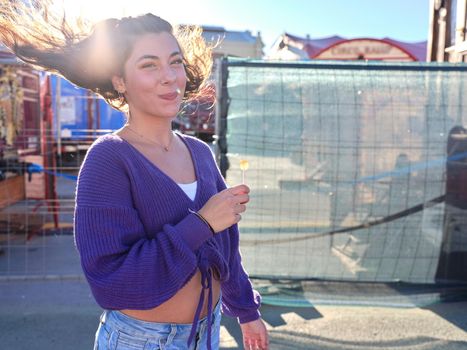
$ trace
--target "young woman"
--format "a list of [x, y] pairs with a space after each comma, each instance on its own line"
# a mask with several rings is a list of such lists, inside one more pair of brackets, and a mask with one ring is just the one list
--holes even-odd
[[219, 345], [220, 312], [238, 318], [246, 349], [268, 349], [268, 334], [259, 312], [260, 296], [253, 288], [240, 261], [238, 224], [249, 200], [249, 188], [241, 184], [227, 189], [208, 146], [199, 140], [173, 132], [171, 126], [183, 100], [193, 97], [203, 88], [211, 66], [210, 50], [203, 41], [199, 30], [187, 27], [176, 33], [165, 20], [150, 14], [141, 16], [107, 20], [98, 24], [86, 35], [77, 32], [62, 18], [54, 18], [45, 6], [36, 6], [33, 12], [40, 15], [30, 15], [31, 9], [22, 9], [21, 4], [2, 5], [0, 24], [0, 39], [24, 61], [60, 74], [77, 85], [100, 94], [113, 106], [128, 111], [127, 123], [118, 131], [98, 138], [90, 148], [80, 170], [76, 191], [75, 226], [75, 239], [84, 272], [97, 302], [104, 309], [96, 335], [95, 349], [217, 349]]

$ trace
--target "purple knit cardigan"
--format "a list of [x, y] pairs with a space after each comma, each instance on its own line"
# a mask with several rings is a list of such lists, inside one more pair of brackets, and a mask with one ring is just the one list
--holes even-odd
[[[169, 299], [191, 279], [198, 268], [201, 272], [203, 286], [200, 291], [200, 299], [195, 317], [189, 342], [193, 339], [203, 302], [205, 288], [208, 292], [208, 325], [211, 326], [211, 268], [217, 270], [220, 276], [222, 295], [222, 313], [237, 318], [242, 324], [259, 318], [260, 295], [253, 289], [247, 274], [242, 266], [239, 248], [239, 234], [237, 224], [213, 236], [208, 226], [187, 209], [198, 211], [213, 195], [227, 187], [217, 167], [209, 146], [195, 138], [178, 134], [190, 151], [198, 183], [195, 199], [191, 200], [178, 185], [128, 142], [114, 134], [107, 134], [97, 139], [88, 151], [78, 176], [74, 225], [75, 242], [81, 258], [81, 264], [97, 303], [104, 309], [148, 309], [156, 307]], [[208, 327], [208, 340], [212, 331]]]

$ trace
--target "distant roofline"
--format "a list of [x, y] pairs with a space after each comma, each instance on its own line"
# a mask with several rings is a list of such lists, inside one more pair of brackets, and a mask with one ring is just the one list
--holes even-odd
[[317, 41], [335, 39], [349, 40], [358, 39], [364, 39], [387, 40], [391, 40], [397, 42], [408, 44], [422, 44], [427, 42], [427, 40], [409, 41], [404, 41], [396, 39], [389, 37], [380, 38], [362, 37], [346, 38], [336, 34], [334, 35], [325, 36], [321, 37], [306, 37], [295, 35], [287, 32], [283, 32], [285, 33], [281, 34], [297, 40], [304, 41], [312, 41], [310, 42]]
[[209, 31], [222, 32], [226, 32], [226, 29], [224, 27], [218, 26], [203, 25], [200, 27], [204, 30], [202, 31]]
[[26, 65], [23, 61], [19, 60], [15, 55], [6, 49], [4, 45], [0, 45], [0, 64], [13, 65]]
[[316, 38], [308, 37], [304, 37], [296, 35], [286, 32], [284, 32], [283, 35], [284, 35], [293, 39], [294, 39], [306, 42], [314, 41], [318, 41], [334, 39], [339, 40], [345, 40], [346, 38], [340, 36], [336, 34], [336, 35], [325, 36]]

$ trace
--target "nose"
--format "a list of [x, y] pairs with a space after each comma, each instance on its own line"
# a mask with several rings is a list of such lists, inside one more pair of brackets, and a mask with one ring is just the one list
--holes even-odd
[[172, 66], [168, 66], [163, 69], [163, 70], [161, 78], [161, 82], [164, 86], [165, 85], [175, 82], [177, 76], [175, 71]]

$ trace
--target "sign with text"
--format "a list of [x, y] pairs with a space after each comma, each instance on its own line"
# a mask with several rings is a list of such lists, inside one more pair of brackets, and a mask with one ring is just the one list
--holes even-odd
[[382, 40], [366, 39], [359, 39], [355, 40], [348, 40], [337, 43], [324, 50], [315, 57], [315, 59], [338, 60], [353, 60], [360, 59], [364, 60], [407, 61], [414, 61], [414, 59], [411, 55], [401, 48], [391, 43]]

